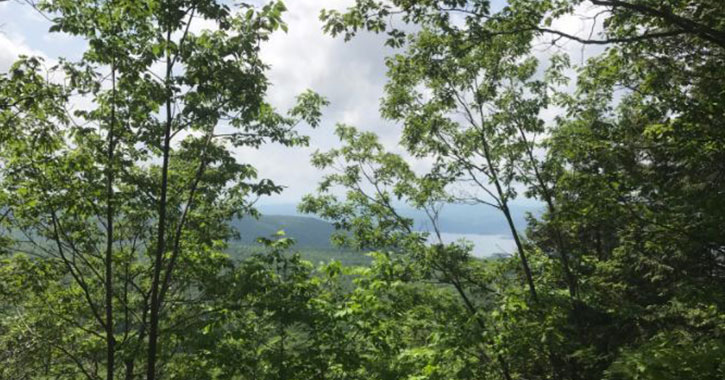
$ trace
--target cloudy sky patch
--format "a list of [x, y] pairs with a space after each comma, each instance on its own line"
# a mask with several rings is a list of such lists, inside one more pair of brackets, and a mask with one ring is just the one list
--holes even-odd
[[[385, 57], [394, 52], [384, 45], [385, 36], [363, 33], [346, 43], [343, 39], [323, 34], [318, 16], [322, 8], [343, 9], [351, 4], [353, 0], [292, 0], [286, 2], [288, 9], [285, 18], [289, 28], [287, 33], [276, 33], [263, 48], [262, 57], [271, 67], [267, 75], [272, 84], [267, 99], [282, 112], [293, 105], [295, 96], [310, 88], [328, 98], [332, 104], [325, 109], [322, 125], [314, 130], [304, 125], [301, 130], [311, 137], [310, 147], [295, 148], [267, 145], [259, 150], [241, 149], [236, 151], [239, 160], [257, 165], [260, 175], [288, 187], [282, 194], [265, 202], [296, 203], [303, 194], [313, 192], [323, 173], [309, 165], [310, 154], [317, 150], [327, 150], [338, 145], [334, 132], [335, 123], [343, 123], [377, 133], [388, 149], [397, 153], [404, 153], [397, 143], [401, 128], [393, 122], [381, 119], [378, 112], [386, 76]], [[48, 33], [50, 22], [28, 5], [19, 1], [0, 2], [0, 70], [6, 71], [19, 55], [36, 55], [44, 57], [51, 62], [62, 56], [72, 60], [79, 59], [84, 49], [85, 41], [60, 33]], [[574, 64], [600, 52], [601, 48], [588, 46], [582, 50], [582, 45], [571, 41], [560, 41], [552, 47], [552, 36], [542, 36], [537, 43], [536, 56], [544, 62], [555, 51], [564, 51], [570, 54]], [[585, 4], [573, 15], [557, 21], [553, 27], [574, 34], [587, 36], [593, 31], [595, 37], [600, 28], [589, 19], [598, 11], [593, 7]], [[429, 160], [413, 161], [412, 166], [419, 171], [426, 170]], [[208, 27], [206, 22], [198, 22], [193, 29]]]

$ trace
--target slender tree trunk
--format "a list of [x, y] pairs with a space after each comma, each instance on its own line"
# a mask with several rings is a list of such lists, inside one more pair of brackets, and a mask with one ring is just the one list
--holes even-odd
[[[508, 206], [508, 202], [504, 197], [501, 202], [502, 204], [502, 211], [506, 219], [519, 254], [525, 274], [529, 290], [532, 297], [535, 302], [538, 302], [538, 297], [533, 280], [533, 277], [523, 245], [521, 241]], [[502, 194], [497, 180], [496, 185], [499, 190], [499, 194]]]
[[[125, 335], [124, 342], [129, 334], [131, 329], [131, 325], [129, 311], [128, 293], [129, 279], [129, 267], [128, 263], [125, 264], [124, 279], [125, 277], [124, 286], [124, 315]], [[129, 355], [124, 361], [125, 373], [124, 380], [133, 380], [134, 363], [134, 359], [135, 355]]]
[[[171, 86], [171, 77], [172, 71], [171, 54], [167, 47], [166, 60], [166, 84], [167, 88], [166, 111], [166, 123], [164, 132], [163, 153], [163, 159], [161, 171], [161, 192], [159, 204], [159, 216], [157, 238], [157, 247], [153, 271], [153, 277], [151, 286], [150, 317], [147, 368], [147, 380], [154, 380], [156, 377], [156, 364], [158, 345], [159, 319], [159, 314], [161, 306], [159, 300], [160, 281], [163, 262], [163, 257], [166, 250], [165, 238], [167, 211], [168, 174], [169, 168], [170, 146], [172, 123], [172, 98], [173, 94]], [[167, 32], [167, 41], [170, 41], [171, 37], [170, 28]]]
[[[533, 170], [541, 194], [547, 206], [548, 211], [552, 218], [556, 218], [556, 209], [552, 195], [542, 176], [528, 140], [522, 127], [517, 122], [517, 128], [519, 131], [522, 141], [526, 148], [527, 157]], [[573, 274], [570, 267], [567, 250], [563, 237], [559, 228], [555, 226], [554, 231], [554, 236], [562, 267], [571, 298], [575, 298], [577, 293], [577, 279]]]
[[181, 252], [181, 238], [184, 226], [186, 222], [187, 218], [193, 207], [198, 186], [205, 172], [207, 164], [207, 150], [211, 144], [213, 136], [213, 130], [210, 130], [207, 135], [204, 147], [200, 155], [200, 162], [199, 167], [192, 182], [187, 200], [186, 200], [184, 209], [177, 225], [175, 233], [173, 237], [171, 251], [171, 256], [168, 263], [164, 277], [160, 284], [160, 289], [158, 299], [158, 304], [163, 304], [167, 292], [171, 284], [172, 276], [176, 261]]
[[111, 109], [110, 122], [107, 139], [108, 140], [106, 185], [107, 207], [106, 209], [107, 227], [106, 250], [105, 255], [105, 301], [106, 331], [107, 356], [106, 377], [107, 380], [113, 380], [115, 367], [115, 345], [113, 315], [113, 256], [114, 210], [113, 206], [114, 194], [113, 186], [114, 176], [114, 160], [115, 140], [114, 132], [116, 115], [115, 111], [116, 75], [115, 58], [113, 58], [111, 70], [112, 90]]
[[[536, 183], [534, 186], [538, 185], [539, 191], [545, 202], [549, 213], [552, 219], [556, 223], [556, 218], [557, 210], [555, 206], [553, 195], [545, 181], [534, 156], [533, 150], [526, 136], [524, 129], [517, 122], [517, 127], [525, 147], [528, 160], [533, 169]], [[568, 288], [570, 299], [574, 301], [577, 296], [577, 279], [572, 273], [569, 262], [567, 248], [560, 229], [555, 223], [553, 230], [555, 242]], [[560, 358], [554, 353], [549, 350], [549, 355], [553, 370], [555, 379], [561, 379], [562, 362], [568, 362], [572, 379], [578, 379], [577, 359], [570, 359], [568, 360]], [[574, 313], [574, 318], [578, 318], [576, 313]]]
[[[513, 238], [515, 242], [525, 275], [529, 290], [534, 302], [538, 302], [538, 298], [531, 270], [528, 261], [527, 256], [512, 218], [508, 205], [508, 197], [501, 184], [497, 168], [494, 164], [494, 162], [486, 133], [482, 126], [477, 124], [474, 117], [469, 108], [464, 102], [460, 101], [465, 110], [472, 127], [479, 129], [481, 133], [480, 137], [483, 150], [483, 157], [489, 170], [486, 174], [495, 186], [498, 199], [499, 206], [506, 219]], [[478, 111], [482, 121], [484, 118], [484, 112], [481, 104], [478, 104]]]
[[134, 360], [132, 359], [127, 359], [125, 362], [125, 380], [133, 380], [134, 378]]
[[491, 158], [490, 148], [485, 133], [482, 133], [482, 143], [484, 151], [484, 155], [490, 172], [490, 177], [494, 184], [499, 198], [500, 207], [506, 219], [517, 248], [522, 264], [530, 293], [534, 302], [538, 302], [538, 298], [531, 270], [528, 261], [526, 253], [522, 244], [516, 227], [513, 221], [508, 204], [507, 194], [503, 190], [498, 176], [498, 172]]

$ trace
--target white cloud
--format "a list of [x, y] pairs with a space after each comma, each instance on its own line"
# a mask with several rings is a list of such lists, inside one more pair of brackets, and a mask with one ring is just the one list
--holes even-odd
[[283, 16], [289, 28], [288, 33], [276, 33], [262, 49], [262, 59], [271, 66], [268, 76], [272, 85], [268, 94], [269, 101], [282, 112], [293, 105], [295, 96], [309, 88], [330, 99], [331, 105], [324, 110], [322, 126], [315, 130], [303, 127], [302, 131], [311, 137], [310, 148], [289, 148], [274, 146], [267, 146], [258, 151], [239, 151], [239, 158], [258, 167], [261, 177], [267, 177], [289, 187], [281, 196], [273, 198], [270, 202], [295, 202], [304, 194], [314, 191], [323, 174], [309, 164], [311, 153], [318, 149], [327, 150], [339, 144], [334, 132], [334, 124], [341, 123], [353, 125], [361, 129], [376, 132], [381, 136], [381, 140], [389, 145], [397, 145], [399, 129], [390, 122], [381, 120], [378, 110], [385, 80], [384, 58], [391, 52], [383, 47], [384, 37], [364, 33], [346, 44], [342, 38], [334, 38], [322, 32], [322, 24], [318, 18], [320, 10], [325, 7], [339, 9], [349, 5], [351, 1], [323, 2], [315, 0], [297, 0], [287, 2], [288, 12]]
[[[603, 29], [603, 21], [606, 15], [602, 13], [603, 8], [584, 1], [576, 7], [573, 12], [553, 20], [550, 29], [562, 32], [566, 34], [586, 39], [596, 39], [601, 38], [601, 33]], [[589, 58], [599, 54], [606, 48], [601, 45], [583, 44], [579, 42], [563, 37], [554, 34], [546, 33], [536, 39], [534, 43], [534, 51], [538, 57], [544, 59], [550, 56], [554, 53], [567, 53], [571, 58], [573, 63], [581, 64]]]
[[[384, 46], [384, 37], [367, 33], [361, 33], [349, 42], [345, 43], [342, 38], [333, 38], [323, 33], [318, 16], [321, 8], [343, 9], [352, 1], [322, 2], [315, 0], [296, 0], [287, 3], [289, 10], [284, 17], [290, 28], [287, 34], [276, 34], [263, 49], [263, 58], [271, 67], [269, 78], [273, 86], [269, 93], [270, 102], [281, 109], [285, 109], [291, 105], [296, 94], [310, 88], [329, 98], [332, 104], [324, 113], [323, 125], [317, 130], [310, 132], [312, 147], [294, 149], [275, 147], [267, 147], [240, 155], [241, 159], [255, 164], [260, 170], [260, 174], [290, 186], [282, 196], [273, 200], [293, 202], [303, 194], [313, 191], [322, 174], [308, 164], [310, 153], [317, 149], [325, 150], [337, 145], [337, 138], [333, 135], [334, 124], [339, 122], [354, 125], [360, 129], [377, 133], [385, 146], [391, 151], [408, 156], [398, 144], [401, 128], [392, 122], [380, 119], [379, 106], [386, 80], [384, 58], [394, 52]], [[534, 52], [544, 68], [551, 55], [557, 52], [566, 52], [576, 64], [601, 52], [603, 48], [562, 40], [553, 45], [551, 34], [538, 38]], [[586, 37], [591, 33], [595, 38], [601, 30], [601, 19], [595, 24], [591, 18], [600, 10], [590, 4], [581, 4], [573, 14], [556, 20], [551, 27], [563, 32]], [[431, 159], [411, 160], [411, 166], [421, 174], [431, 166]], [[546, 119], [552, 119], [555, 109], [545, 115]], [[573, 69], [567, 73], [573, 78], [575, 73]]]
[[34, 50], [29, 47], [21, 36], [15, 35], [10, 35], [6, 33], [0, 33], [0, 70], [4, 72], [8, 70], [20, 55], [32, 55], [43, 56], [42, 52]]
[[[259, 150], [247, 149], [236, 151], [240, 160], [258, 166], [260, 177], [270, 178], [289, 187], [280, 197], [273, 198], [268, 202], [295, 202], [304, 194], [314, 191], [322, 174], [309, 163], [310, 154], [318, 149], [326, 150], [338, 145], [333, 126], [339, 122], [353, 125], [363, 130], [376, 132], [388, 149], [398, 153], [404, 153], [398, 144], [401, 128], [393, 122], [382, 120], [379, 115], [379, 106], [386, 80], [384, 58], [394, 52], [384, 46], [384, 36], [362, 33], [349, 42], [324, 34], [318, 17], [321, 8], [345, 9], [353, 0], [324, 1], [314, 0], [290, 0], [286, 2], [289, 9], [283, 17], [289, 27], [288, 33], [277, 32], [263, 47], [262, 55], [265, 62], [272, 66], [267, 75], [272, 85], [268, 94], [269, 101], [283, 112], [293, 104], [295, 96], [309, 88], [327, 97], [332, 104], [324, 110], [322, 126], [315, 130], [303, 126], [303, 131], [311, 136], [311, 146], [304, 148], [289, 148], [278, 146], [266, 146]], [[0, 69], [6, 70], [19, 54], [36, 54], [54, 57], [60, 54], [73, 54], [82, 49], [84, 43], [58, 35], [47, 35], [48, 24], [29, 7], [9, 2], [0, 4], [0, 19], [9, 20], [0, 30]], [[544, 63], [554, 51], [566, 51], [576, 61], [599, 53], [602, 48], [587, 46], [582, 54], [582, 44], [560, 41], [558, 46], [552, 47], [550, 34], [539, 38], [535, 54]], [[593, 16], [598, 10], [590, 5], [582, 5], [573, 15], [557, 20], [552, 27], [568, 33], [587, 36], [592, 28], [591, 20], [576, 15]], [[415, 160], [411, 164], [417, 172], [424, 172], [430, 165], [431, 159]], [[214, 24], [196, 19], [191, 29], [214, 28]], [[594, 27], [594, 36], [602, 29], [600, 23]]]

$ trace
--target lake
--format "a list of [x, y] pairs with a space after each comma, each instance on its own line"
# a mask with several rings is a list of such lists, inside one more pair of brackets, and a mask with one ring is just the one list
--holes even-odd
[[441, 236], [445, 243], [449, 243], [462, 240], [465, 240], [474, 244], [473, 255], [477, 257], [489, 257], [496, 254], [513, 254], [515, 251], [515, 242], [510, 236], [502, 235], [459, 234], [457, 233], [442, 233]]

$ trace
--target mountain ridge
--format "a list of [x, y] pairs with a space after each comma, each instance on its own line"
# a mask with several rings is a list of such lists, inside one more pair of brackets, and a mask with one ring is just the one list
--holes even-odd
[[[240, 237], [236, 242], [247, 245], [256, 245], [257, 238], [273, 236], [277, 231], [284, 230], [286, 235], [296, 241], [296, 245], [301, 248], [326, 249], [334, 248], [330, 241], [330, 236], [336, 231], [332, 224], [314, 216], [298, 213], [294, 204], [261, 205], [259, 209], [262, 214], [258, 219], [247, 217], [234, 220], [231, 225], [239, 232]], [[439, 223], [443, 233], [466, 235], [477, 235], [486, 236], [497, 235], [508, 236], [510, 231], [506, 221], [499, 211], [487, 206], [450, 205], [441, 212]], [[535, 204], [513, 204], [511, 208], [516, 226], [522, 230], [526, 227], [526, 214], [540, 215], [541, 205]], [[430, 223], [422, 212], [408, 208], [401, 208], [401, 214], [414, 220], [415, 228], [420, 231], [430, 230]]]

